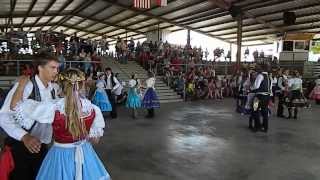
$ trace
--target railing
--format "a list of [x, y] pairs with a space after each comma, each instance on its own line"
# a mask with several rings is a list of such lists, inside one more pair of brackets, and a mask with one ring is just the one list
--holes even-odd
[[[21, 72], [23, 69], [22, 65], [23, 66], [27, 64], [31, 65], [32, 64], [32, 60], [0, 60], [0, 75], [3, 76], [17, 76], [21, 75]], [[76, 67], [80, 64], [85, 63], [90, 63], [91, 65], [96, 64], [101, 64], [101, 62], [97, 61], [64, 61], [63, 64], [65, 68], [68, 67]]]

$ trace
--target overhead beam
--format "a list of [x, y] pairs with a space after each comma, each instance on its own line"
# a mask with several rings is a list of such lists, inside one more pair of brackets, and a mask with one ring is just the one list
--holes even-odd
[[[60, 12], [53, 12], [47, 13], [44, 15], [49, 16], [64, 16], [71, 15], [71, 11], [67, 11], [69, 12], [58, 13]], [[44, 16], [42, 14], [42, 12], [40, 13], [30, 13], [28, 17], [36, 17], [36, 18]], [[12, 18], [23, 18], [27, 16], [24, 14], [12, 14]], [[10, 17], [10, 14], [3, 14], [5, 15], [0, 15], [0, 18], [6, 18]]]
[[[143, 10], [143, 12], [146, 12], [159, 8], [158, 6], [155, 6], [150, 9]], [[146, 20], [144, 19], [141, 21], [131, 23], [131, 25], [130, 24], [126, 25], [127, 27], [131, 26], [133, 24], [137, 24], [142, 22]], [[130, 19], [134, 18], [140, 15], [139, 13], [135, 12], [135, 15], [129, 18]], [[109, 26], [105, 26], [103, 27], [98, 29], [95, 31], [99, 31], [104, 29], [108, 27]], [[120, 20], [115, 22], [113, 22], [113, 24], [117, 24], [121, 22], [123, 19]], [[173, 0], [169, 2], [168, 1], [168, 5], [173, 2], [177, 1], [178, 0]], [[105, 32], [104, 34], [107, 34], [113, 31], [107, 31], [109, 32]], [[137, 28], [133, 30], [137, 30], [140, 28]], [[111, 17], [114, 16], [116, 15], [111, 15]], [[94, 26], [96, 24], [95, 22]], [[103, 18], [106, 19], [108, 18]]]
[[[160, 7], [156, 5], [156, 6], [153, 7], [149, 9], [141, 10], [144, 12], [148, 12], [158, 8], [162, 8]], [[124, 18], [122, 19], [121, 19], [113, 23], [117, 24], [127, 19], [128, 18]], [[129, 18], [130, 19], [134, 18], [140, 15], [139, 13], [135, 12], [135, 15]], [[168, 5], [172, 4], [174, 2], [178, 0], [172, 0], [168, 2]], [[131, 25], [126, 25], [129, 26]], [[136, 24], [135, 22], [134, 24]]]
[[[316, 25], [316, 26], [309, 27], [299, 28], [295, 27], [297, 28], [290, 28], [285, 31], [287, 32], [300, 32], [305, 30], [316, 29], [320, 28], [320, 25]], [[260, 36], [275, 35], [276, 35], [277, 32], [275, 31], [271, 32], [257, 34], [247, 35], [242, 36], [244, 37], [242, 38], [247, 38]], [[225, 38], [233, 42], [236, 38], [237, 37], [228, 37], [230, 38]]]
[[[91, 14], [90, 16], [93, 17], [109, 8], [113, 6], [109, 4], [106, 4], [104, 7], [97, 11]], [[76, 26], [75, 25], [83, 23], [83, 22], [87, 20], [85, 19], [82, 20], [72, 25]], [[93, 25], [91, 24], [87, 26], [82, 29], [87, 29], [89, 27]], [[92, 23], [94, 24], [97, 22]], [[68, 30], [67, 28], [66, 32]]]
[[204, 34], [213, 38], [215, 38], [219, 39], [223, 41], [227, 41], [226, 40], [212, 35], [207, 34], [202, 31], [196, 29], [188, 26], [185, 26], [170, 20], [162, 17], [159, 17], [150, 13], [146, 12], [141, 12], [138, 10], [134, 8], [128, 7], [112, 0], [103, 0], [110, 3], [112, 3], [117, 6], [125, 9], [129, 10], [145, 15], [150, 16], [150, 17], [158, 20], [164, 22], [168, 23], [191, 30], [199, 33]]
[[129, 28], [128, 28], [124, 26], [122, 26], [108, 22], [104, 21], [102, 21], [99, 19], [92, 17], [88, 17], [80, 15], [77, 15], [77, 16], [88, 19], [89, 20], [96, 21], [100, 23], [104, 24], [108, 26], [112, 26], [117, 28], [119, 29], [123, 29], [129, 31], [134, 32], [138, 34], [143, 34], [143, 32], [139, 31]]
[[[202, 0], [198, 1], [200, 0], [193, 2], [194, 1], [189, 1], [189, 3], [186, 3], [179, 6], [175, 8], [174, 9], [167, 12], [162, 13], [156, 16], [164, 16], [172, 13], [178, 11], [194, 6], [202, 3], [208, 3], [205, 1], [203, 2]], [[130, 25], [138, 24], [142, 22], [148, 21], [149, 20], [153, 18], [151, 17], [146, 18], [148, 19], [144, 19], [139, 21], [133, 22], [129, 24], [126, 25], [128, 26], [132, 26]]]
[[34, 26], [38, 23], [42, 16], [45, 16], [47, 12], [52, 6], [56, 1], [57, 0], [51, 0], [50, 2], [44, 10], [41, 17], [38, 17], [37, 19], [29, 29], [28, 31], [30, 31], [32, 28]]
[[10, 0], [10, 11], [9, 18], [6, 28], [6, 32], [8, 30], [10, 23], [13, 24], [13, 19], [12, 15], [16, 5], [16, 1], [18, 0]]
[[[307, 24], [314, 23], [320, 20], [320, 19], [316, 20], [312, 19], [312, 20], [305, 21], [298, 23], [293, 24], [296, 25], [302, 25]], [[248, 30], [244, 30], [243, 33], [254, 32], [254, 31], [265, 30], [266, 28], [267, 27], [262, 27], [264, 26], [254, 29]], [[235, 32], [225, 33], [220, 34], [216, 34], [214, 35], [224, 36], [236, 34], [236, 30]], [[280, 27], [284, 29], [285, 28], [289, 26], [283, 25], [281, 26]], [[280, 19], [276, 21], [272, 21], [272, 23], [276, 22], [278, 21], [278, 22], [282, 20], [282, 18]], [[247, 26], [244, 28], [248, 28], [251, 26]], [[320, 12], [316, 13], [319, 14]], [[255, 25], [257, 25], [256, 23]]]
[[[72, 12], [71, 14], [76, 14], [78, 13], [89, 6], [90, 5], [96, 1], [97, 0], [91, 0], [87, 1], [83, 4], [78, 5]], [[73, 17], [72, 15], [68, 16], [67, 16], [62, 19], [58, 22], [58, 25], [60, 25], [67, 21]], [[56, 26], [51, 29], [49, 30], [53, 30], [57, 28], [57, 26]]]
[[[122, 10], [114, 14], [107, 16], [109, 17], [105, 17], [102, 19], [108, 19], [115, 16], [120, 14], [126, 11], [127, 10]], [[94, 23], [87, 25], [89, 26], [84, 27], [84, 29], [86, 29], [99, 23], [99, 21], [95, 21]], [[95, 31], [100, 31], [98, 30], [103, 29], [109, 27], [109, 25], [105, 26], [102, 26], [104, 27], [100, 28], [97, 30]], [[116, 22], [112, 24], [118, 24]], [[84, 36], [88, 34], [83, 34], [85, 35], [81, 35]]]
[[27, 13], [23, 19], [23, 20], [20, 25], [21, 29], [22, 28], [24, 23], [32, 10], [37, 1], [38, 0], [32, 0], [32, 2], [31, 2], [29, 7]]
[[[58, 10], [58, 14], [54, 16], [53, 16], [45, 23], [49, 23], [55, 18], [61, 14], [62, 14], [62, 12], [75, 0], [70, 0], [66, 1], [62, 7]], [[41, 26], [40, 30], [42, 30], [44, 26]]]
[[[280, 13], [286, 11], [293, 11], [301, 9], [304, 9], [316, 6], [317, 5], [319, 5], [319, 3], [314, 3], [312, 4], [299, 7], [288, 8], [281, 10], [276, 10], [271, 12], [258, 14], [255, 15], [256, 18], [261, 18], [268, 15], [273, 14]], [[232, 19], [225, 21], [217, 23], [217, 22], [196, 27], [194, 28], [201, 29], [206, 28], [222, 24], [225, 24], [234, 22], [234, 20]], [[245, 20], [244, 23], [245, 25]], [[237, 26], [232, 26], [235, 27]], [[246, 20], [248, 20], [247, 18]]]
[[[38, 27], [45, 25], [49, 26], [53, 26], [57, 24], [55, 23], [48, 24], [44, 23], [40, 23], [36, 25], [36, 27], [40, 26]], [[18, 28], [22, 27], [19, 25], [21, 24], [13, 24], [9, 27]], [[33, 25], [33, 23], [28, 23], [24, 24], [24, 27], [29, 27]], [[2, 24], [4, 25], [0, 25], [0, 28], [5, 28], [6, 26], [6, 24]]]
[[[149, 24], [141, 27], [135, 28], [136, 30], [139, 29], [144, 29], [145, 28], [154, 26], [159, 24], [159, 22], [157, 22], [155, 23]], [[214, 14], [209, 18], [214, 18], [219, 17], [222, 15]], [[140, 22], [134, 22], [134, 24], [139, 24], [140, 23], [144, 21], [142, 21]], [[167, 15], [165, 14], [161, 14], [163, 15], [159, 15], [162, 16]], [[132, 24], [127, 25], [129, 26], [134, 25]], [[172, 19], [169, 20], [174, 21]], [[217, 9], [216, 7], [215, 11]], [[168, 14], [170, 14], [169, 12]], [[185, 25], [184, 23], [183, 25]]]

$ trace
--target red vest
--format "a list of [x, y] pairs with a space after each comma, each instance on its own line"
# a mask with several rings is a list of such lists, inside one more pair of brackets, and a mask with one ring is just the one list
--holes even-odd
[[[54, 140], [59, 143], [70, 143], [77, 142], [77, 141], [85, 139], [87, 137], [82, 137], [79, 139], [74, 139], [68, 130], [66, 126], [65, 119], [65, 115], [62, 114], [58, 111], [56, 111], [55, 114], [55, 118], [53, 124], [53, 132]], [[91, 131], [90, 130], [90, 128], [93, 123], [93, 121], [95, 117], [95, 112], [93, 109], [89, 116], [85, 117], [84, 120], [87, 132]]]

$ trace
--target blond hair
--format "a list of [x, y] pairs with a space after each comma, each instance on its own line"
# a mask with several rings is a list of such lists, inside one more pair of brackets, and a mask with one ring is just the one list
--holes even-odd
[[77, 69], [72, 69], [67, 70], [60, 74], [59, 75], [59, 82], [62, 88], [65, 98], [65, 115], [66, 119], [65, 123], [69, 133], [71, 134], [73, 138], [78, 139], [87, 135], [88, 133], [82, 116], [82, 112], [81, 103], [79, 97], [79, 87], [83, 87], [85, 78], [84, 73]]

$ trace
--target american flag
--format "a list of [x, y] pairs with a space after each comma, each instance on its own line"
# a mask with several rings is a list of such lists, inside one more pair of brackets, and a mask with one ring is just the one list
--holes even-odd
[[157, 5], [160, 6], [167, 6], [167, 0], [156, 0]]
[[134, 7], [137, 8], [145, 9], [149, 9], [151, 5], [151, 0], [134, 0]]

